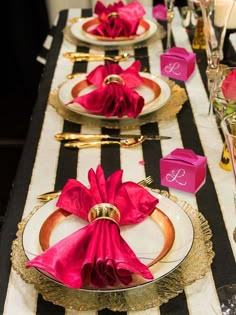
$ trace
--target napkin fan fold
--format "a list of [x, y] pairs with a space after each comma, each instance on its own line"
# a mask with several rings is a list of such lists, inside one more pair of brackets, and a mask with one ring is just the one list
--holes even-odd
[[[89, 188], [74, 179], [69, 179], [63, 189], [57, 203], [57, 206], [89, 222], [87, 225], [58, 242], [48, 249], [31, 260], [26, 265], [27, 268], [32, 267], [38, 268], [49, 274], [54, 278], [66, 286], [76, 289], [83, 287], [93, 287], [97, 288], [112, 287], [116, 285], [128, 285], [133, 279], [134, 274], [138, 275], [149, 280], [153, 279], [153, 276], [146, 265], [141, 262], [126, 242], [121, 236], [119, 226], [129, 224], [136, 224], [144, 220], [154, 209], [159, 200], [154, 197], [144, 188], [132, 182], [121, 182], [123, 171], [119, 170], [113, 173], [106, 179], [102, 167], [99, 165], [96, 170], [90, 169], [88, 175], [90, 186]], [[100, 215], [94, 216], [94, 210], [98, 214], [98, 209], [104, 209], [105, 206], [112, 210], [115, 216]]]
[[108, 62], [105, 66], [101, 65], [97, 67], [87, 75], [87, 81], [92, 85], [96, 86], [96, 89], [86, 94], [76, 97], [69, 102], [69, 104], [73, 103], [77, 103], [93, 114], [99, 114], [107, 117], [116, 116], [120, 118], [126, 115], [132, 118], [136, 118], [142, 111], [144, 104], [144, 98], [137, 92], [133, 89], [143, 84], [143, 80], [139, 73], [141, 66], [140, 61], [135, 61], [131, 66], [124, 70], [117, 64], [113, 64]]

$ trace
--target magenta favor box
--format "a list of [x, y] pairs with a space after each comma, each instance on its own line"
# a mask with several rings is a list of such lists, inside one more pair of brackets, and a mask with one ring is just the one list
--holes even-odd
[[166, 156], [160, 159], [160, 165], [161, 185], [192, 193], [196, 193], [201, 187], [205, 183], [206, 175], [206, 157], [197, 155], [191, 150], [178, 148]]
[[196, 54], [191, 52], [189, 52], [185, 49], [181, 47], [174, 47], [172, 48], [171, 48], [160, 56], [161, 69], [161, 73], [164, 77], [165, 76], [183, 81], [187, 81], [193, 72], [195, 68], [196, 60]]

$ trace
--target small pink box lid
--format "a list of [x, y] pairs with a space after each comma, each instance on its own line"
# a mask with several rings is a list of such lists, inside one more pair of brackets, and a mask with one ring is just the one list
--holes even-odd
[[194, 58], [195, 58], [195, 53], [189, 52], [184, 48], [180, 47], [173, 47], [171, 48], [162, 55], [165, 55], [174, 56], [188, 61]]
[[189, 149], [185, 149], [177, 148], [168, 155], [162, 159], [166, 159], [175, 160], [190, 164], [197, 166], [197, 165], [202, 163], [202, 159], [203, 160], [207, 159], [205, 157], [196, 155], [193, 151]]

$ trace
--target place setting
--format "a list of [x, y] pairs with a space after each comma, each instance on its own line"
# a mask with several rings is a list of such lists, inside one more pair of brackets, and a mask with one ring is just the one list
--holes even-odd
[[102, 48], [108, 50], [118, 48], [118, 50], [121, 46], [128, 47], [141, 47], [149, 43], [154, 40], [159, 40], [165, 37], [166, 33], [163, 27], [154, 19], [146, 19], [146, 11], [140, 2], [134, 1], [128, 4], [125, 4], [121, 1], [105, 6], [101, 1], [97, 1], [95, 5], [92, 17], [75, 18], [71, 19], [71, 24], [66, 27], [63, 32], [65, 39], [77, 46], [83, 46], [96, 47], [96, 49]]
[[[185, 286], [203, 277], [210, 267], [214, 254], [211, 240], [212, 232], [204, 216], [186, 202], [179, 200], [167, 192], [149, 188], [150, 181], [143, 180], [139, 183], [122, 180], [123, 170], [117, 170], [106, 179], [102, 168], [99, 164], [96, 169], [90, 169], [88, 173], [89, 186], [70, 178], [60, 192], [53, 199], [35, 207], [19, 224], [17, 235], [12, 247], [12, 263], [13, 267], [23, 280], [34, 285], [37, 290], [43, 295], [45, 299], [66, 308], [77, 310], [87, 310], [105, 308], [122, 311], [143, 309], [147, 306], [158, 306], [182, 292]], [[143, 234], [142, 241], [136, 242], [139, 233]]]
[[187, 99], [185, 91], [172, 81], [160, 75], [153, 75], [147, 72], [140, 71], [141, 67], [140, 61], [135, 61], [127, 68], [122, 67], [118, 64], [107, 61], [105, 65], [98, 66], [88, 74], [81, 73], [72, 78], [61, 83], [56, 90], [50, 92], [49, 98], [49, 102], [63, 118], [69, 121], [89, 125], [118, 129], [129, 129], [140, 126], [149, 122], [154, 122], [163, 120], [175, 116], [181, 109]]

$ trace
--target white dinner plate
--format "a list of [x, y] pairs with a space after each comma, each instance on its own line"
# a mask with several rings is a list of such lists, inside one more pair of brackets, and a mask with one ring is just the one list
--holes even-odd
[[[171, 95], [171, 90], [168, 84], [162, 79], [149, 73], [143, 72], [139, 72], [140, 76], [146, 80], [145, 83], [134, 89], [145, 99], [145, 104], [139, 116], [139, 117], [145, 115], [154, 111], [160, 108], [166, 104], [169, 99]], [[75, 96], [73, 94], [73, 90], [78, 88], [79, 84], [81, 87], [79, 94], [80, 96], [88, 93], [96, 89], [95, 85], [90, 85], [86, 86], [86, 74], [82, 74], [72, 79], [65, 82], [60, 88], [58, 92], [58, 96], [61, 103], [68, 109], [78, 114], [94, 118], [111, 120], [118, 119], [130, 119], [130, 117], [124, 116], [121, 118], [116, 117], [118, 116], [107, 117], [91, 113], [78, 103], [74, 103], [67, 105]], [[155, 87], [156, 89], [160, 88], [160, 94], [155, 93]]]
[[88, 22], [94, 19], [94, 17], [91, 18], [85, 18], [81, 19], [77, 22], [72, 24], [70, 29], [73, 36], [80, 40], [88, 43], [93, 45], [106, 46], [123, 46], [132, 44], [132, 45], [148, 39], [152, 36], [157, 32], [157, 27], [156, 23], [153, 22], [145, 19], [145, 22], [149, 24], [149, 27], [147, 31], [143, 32], [140, 26], [137, 31], [138, 35], [126, 40], [117, 40], [119, 39], [111, 40], [101, 40], [93, 35], [88, 33], [83, 30], [83, 25]]
[[[177, 204], [171, 200], [150, 190], [150, 193], [159, 199], [157, 206], [169, 219], [174, 227], [174, 241], [172, 246], [163, 258], [149, 268], [154, 277], [154, 280], [137, 279], [127, 286], [122, 286], [111, 288], [94, 289], [88, 288], [82, 288], [79, 290], [100, 291], [104, 292], [111, 291], [129, 290], [141, 285], [145, 285], [162, 278], [170, 273], [178, 267], [187, 256], [192, 246], [194, 237], [194, 230], [191, 220], [184, 210]], [[142, 222], [135, 225], [120, 226], [121, 234], [136, 255], [144, 264], [149, 265], [162, 250], [164, 242], [162, 229], [152, 217], [148, 217]], [[51, 214], [57, 210], [56, 204], [57, 198], [44, 205], [34, 213], [27, 223], [23, 232], [23, 247], [26, 255], [29, 260], [33, 259], [37, 255], [43, 252], [40, 244], [39, 235], [43, 224]], [[87, 224], [88, 223], [74, 215], [70, 215], [56, 225], [51, 234], [50, 241], [50, 246]]]

